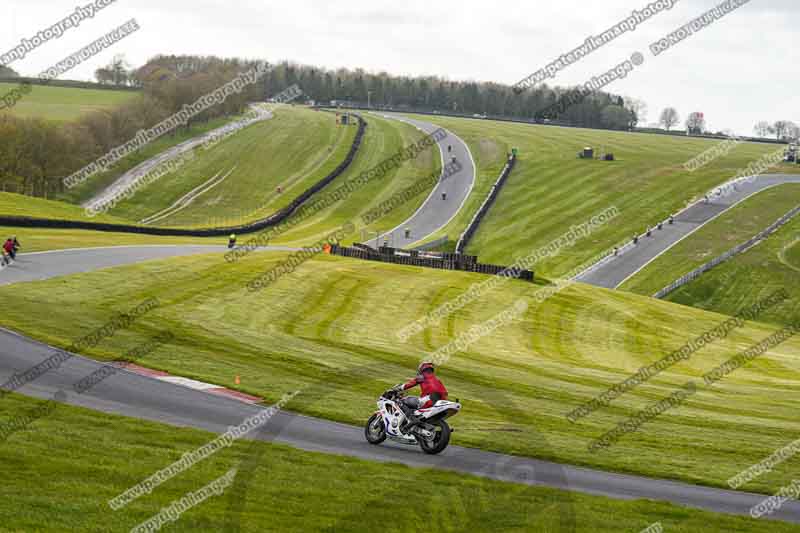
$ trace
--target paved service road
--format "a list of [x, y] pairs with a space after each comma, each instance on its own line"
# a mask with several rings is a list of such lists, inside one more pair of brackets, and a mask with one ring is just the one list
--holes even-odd
[[[709, 204], [703, 200], [690, 206], [676, 216], [674, 225], [665, 224], [663, 230], [652, 229], [652, 237], [641, 237], [637, 246], [630, 245], [623, 249], [618, 257], [606, 261], [602, 261], [577, 277], [576, 281], [607, 288], [616, 288], [645, 267], [656, 258], [668, 250], [678, 242], [738, 203], [763, 190], [786, 183], [800, 183], [800, 175], [783, 175], [777, 174], [760, 176], [752, 181], [743, 181], [737, 184], [735, 190], [731, 188], [729, 194], [722, 196], [711, 194]], [[676, 272], [675, 280], [686, 272]]]
[[[476, 169], [470, 150], [464, 141], [448, 130], [448, 135], [438, 143], [443, 165], [451, 162], [453, 156], [462, 165], [462, 169], [439, 182], [422, 206], [407, 220], [394, 229], [377, 238], [378, 246], [386, 242], [389, 246], [397, 248], [407, 248], [431, 235], [446, 225], [462, 208], [474, 185], [476, 177]], [[408, 123], [429, 134], [441, 128], [433, 124], [405, 117], [401, 115], [380, 112], [378, 115]], [[410, 230], [410, 237], [406, 238], [406, 229]], [[369, 244], [375, 244], [374, 237]], [[452, 151], [448, 151], [448, 146], [452, 146]], [[446, 192], [446, 200], [441, 196]]]

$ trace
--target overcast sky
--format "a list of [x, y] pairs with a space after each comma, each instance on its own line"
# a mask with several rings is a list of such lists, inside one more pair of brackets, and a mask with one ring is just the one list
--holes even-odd
[[[277, 2], [261, 0], [118, 0], [94, 17], [10, 65], [24, 75], [34, 75], [133, 17], [142, 29], [61, 78], [92, 79], [93, 71], [121, 52], [136, 67], [155, 54], [195, 54], [257, 58], [275, 61], [283, 59], [329, 67], [347, 67], [409, 75], [437, 75], [458, 81], [467, 79], [515, 83], [575, 47], [651, 3], [647, 0], [529, 0], [517, 2], [462, 0], [422, 1], [354, 0], [339, 2], [304, 0]], [[678, 0], [672, 9], [659, 14], [561, 72], [550, 83], [575, 85], [607, 70], [639, 50], [646, 61], [626, 78], [606, 88], [611, 92], [639, 97], [649, 103], [648, 123], [656, 121], [663, 106], [676, 106], [683, 120], [690, 111], [703, 111], [712, 131], [731, 129], [738, 134], [751, 134], [755, 121], [787, 119], [800, 123], [800, 68], [794, 28], [800, 21], [800, 0], [753, 0], [655, 58], [647, 47], [717, 4], [719, 0]], [[65, 17], [89, 0], [4, 0], [0, 6], [0, 54]]]

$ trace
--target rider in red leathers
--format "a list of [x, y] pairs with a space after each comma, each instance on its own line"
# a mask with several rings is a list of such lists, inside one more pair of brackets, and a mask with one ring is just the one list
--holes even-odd
[[441, 400], [447, 400], [448, 394], [447, 390], [444, 385], [435, 375], [434, 363], [424, 362], [418, 366], [418, 375], [414, 378], [403, 384], [395, 386], [393, 390], [400, 392], [414, 387], [418, 385], [421, 387], [421, 397], [407, 397], [403, 399], [403, 405], [410, 410], [423, 409], [433, 406], [437, 402]]

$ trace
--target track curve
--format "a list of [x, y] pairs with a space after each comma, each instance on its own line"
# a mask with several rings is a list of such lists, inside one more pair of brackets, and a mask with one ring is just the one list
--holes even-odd
[[[262, 408], [127, 371], [118, 372], [82, 395], [71, 392], [74, 384], [101, 367], [102, 363], [76, 355], [59, 366], [15, 391], [34, 398], [51, 399], [58, 391], [67, 391], [66, 403], [99, 411], [220, 433], [257, 412]], [[762, 495], [697, 486], [679, 482], [606, 472], [533, 459], [514, 457], [515, 463], [537, 474], [523, 483], [629, 500], [647, 498], [723, 513], [746, 515], [750, 508], [765, 499]], [[362, 428], [282, 411], [274, 417], [276, 430], [267, 427], [256, 436], [262, 440], [282, 442], [305, 450], [352, 456], [375, 461], [400, 463], [413, 467], [440, 468], [443, 464], [442, 456], [428, 456], [418, 450], [391, 444], [373, 446], [366, 443]], [[67, 271], [82, 272], [151, 259], [220, 251], [224, 247], [202, 246], [179, 246], [149, 247], [145, 246], [47, 252], [22, 256], [24, 266], [36, 264], [36, 272], [30, 276], [39, 279], [64, 275]], [[52, 355], [54, 348], [7, 330], [0, 329], [0, 384], [40, 363]], [[513, 458], [506, 455], [452, 445], [443, 454], [448, 470], [506, 481], [521, 481], [507, 478], [497, 471], [487, 472], [484, 466]], [[800, 523], [800, 501], [787, 501], [771, 518]]]
[[[408, 219], [390, 231], [378, 237], [379, 244], [386, 240], [390, 246], [397, 248], [405, 248], [425, 239], [448, 224], [462, 209], [474, 186], [476, 177], [476, 167], [471, 153], [466, 143], [450, 131], [446, 129], [448, 136], [437, 142], [442, 162], [442, 177], [420, 208]], [[434, 124], [391, 113], [375, 113], [380, 116], [410, 124], [427, 135], [441, 128]], [[445, 178], [444, 167], [453, 156], [463, 166], [460, 170]], [[406, 238], [406, 230], [410, 230], [410, 237]], [[452, 151], [447, 149], [452, 146]]]

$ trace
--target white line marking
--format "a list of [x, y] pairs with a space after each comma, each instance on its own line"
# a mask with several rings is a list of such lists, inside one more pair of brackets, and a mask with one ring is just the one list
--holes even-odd
[[[451, 131], [432, 123], [423, 121], [416, 121], [446, 131], [448, 134], [461, 143], [469, 156], [472, 163], [473, 172], [469, 187], [459, 207], [447, 221], [424, 236], [406, 245], [410, 248], [414, 245], [425, 240], [448, 225], [459, 213], [465, 204], [472, 192], [477, 178], [477, 168], [475, 164], [474, 159], [468, 146], [461, 138], [451, 132]], [[406, 220], [391, 230], [377, 237], [378, 240], [394, 233], [407, 224], [420, 212], [425, 208], [429, 201], [433, 200], [436, 190], [444, 181], [443, 179], [445, 171], [444, 153], [442, 145], [443, 140], [436, 143], [439, 148], [442, 167], [442, 176], [437, 184], [426, 199], [416, 211]], [[426, 135], [431, 134], [409, 121], [416, 120], [401, 116], [379, 115], [385, 118], [399, 121], [411, 125]], [[372, 112], [374, 115], [379, 113]]]

